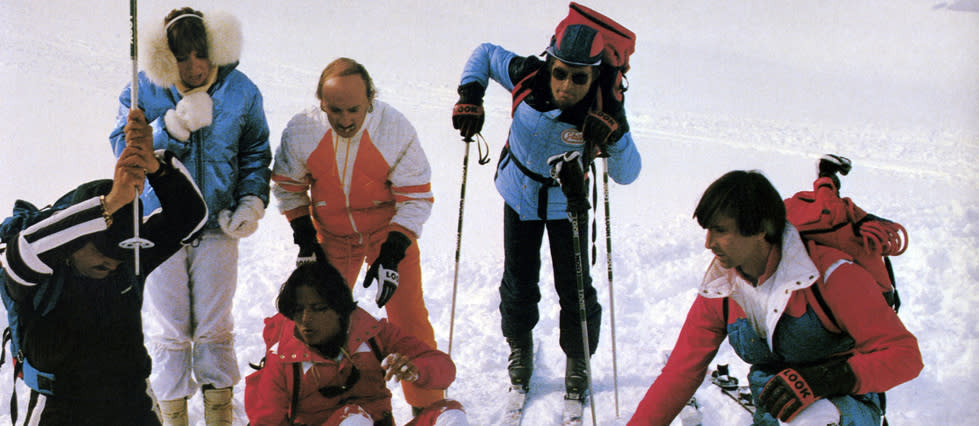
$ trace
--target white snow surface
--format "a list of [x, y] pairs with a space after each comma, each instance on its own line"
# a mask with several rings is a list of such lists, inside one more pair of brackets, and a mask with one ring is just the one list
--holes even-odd
[[[608, 285], [601, 208], [594, 280], [604, 307], [601, 342], [592, 364], [598, 424], [624, 425], [663, 365], [663, 353], [672, 348], [710, 256], [703, 246], [705, 234], [690, 216], [708, 183], [731, 169], [763, 170], [785, 197], [811, 187], [817, 158], [826, 152], [847, 155], [855, 164], [841, 189], [864, 209], [902, 223], [910, 233], [910, 249], [893, 260], [904, 305], [899, 317], [918, 338], [926, 367], [919, 377], [888, 392], [888, 418], [893, 425], [967, 424], [979, 417], [976, 357], [979, 343], [976, 248], [979, 244], [979, 4], [977, 0], [665, 1], [584, 1], [637, 33], [638, 42], [628, 75], [627, 114], [645, 167], [633, 185], [610, 187], [613, 283]], [[472, 425], [495, 424], [508, 384], [505, 366], [508, 350], [499, 329], [498, 286], [502, 271], [502, 202], [492, 186], [493, 167], [470, 160], [457, 286], [453, 282], [464, 147], [449, 120], [463, 63], [476, 45], [487, 40], [524, 55], [541, 53], [569, 4], [565, 1], [469, 0], [288, 1], [226, 0], [188, 3], [205, 11], [216, 8], [232, 11], [242, 20], [245, 42], [240, 67], [263, 91], [273, 150], [289, 117], [315, 102], [314, 89], [322, 66], [343, 55], [364, 63], [375, 79], [380, 98], [404, 112], [417, 128], [432, 165], [436, 203], [421, 240], [425, 295], [440, 349], [449, 348], [453, 293], [456, 299], [452, 353], [459, 374], [447, 394], [465, 404]], [[45, 204], [82, 181], [111, 176], [113, 160], [108, 141], [122, 87], [131, 80], [127, 2], [4, 0], [0, 6], [0, 165], [6, 179], [0, 186], [0, 205], [6, 212], [18, 197]], [[239, 368], [244, 376], [263, 354], [262, 319], [274, 313], [274, 296], [292, 268], [296, 252], [286, 220], [272, 207], [255, 235], [243, 240], [234, 310]], [[547, 249], [543, 249], [541, 320], [534, 332], [540, 348], [524, 425], [558, 424], [562, 400], [564, 356], [557, 345], [558, 310]], [[706, 383], [696, 392], [705, 425], [750, 425], [750, 416]], [[509, 126], [509, 94], [494, 84], [486, 95], [487, 122], [483, 130], [495, 163]], [[160, 18], [183, 2], [139, 1], [140, 22]], [[9, 362], [0, 372], [0, 424], [9, 421]], [[742, 377], [748, 370], [725, 342], [716, 358]], [[397, 385], [392, 385], [396, 420], [405, 423], [410, 414]], [[354, 290], [360, 305], [379, 316], [371, 288]], [[191, 402], [191, 421], [203, 425], [200, 393]], [[243, 424], [243, 382], [235, 388], [238, 420]], [[610, 300], [614, 295], [616, 348], [613, 354]], [[147, 332], [158, 329], [156, 318], [145, 316]], [[19, 384], [22, 411], [28, 393]]]

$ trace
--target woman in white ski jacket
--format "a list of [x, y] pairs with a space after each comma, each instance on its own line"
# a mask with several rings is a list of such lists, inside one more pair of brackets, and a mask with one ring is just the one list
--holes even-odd
[[[140, 58], [144, 71], [139, 73], [136, 100], [154, 129], [154, 147], [173, 152], [188, 168], [205, 199], [209, 211], [205, 233], [190, 245], [183, 248], [148, 277], [147, 291], [163, 330], [152, 348], [155, 376], [153, 385], [168, 423], [186, 424], [186, 400], [200, 387], [204, 389], [205, 416], [209, 425], [231, 416], [231, 387], [241, 380], [233, 345], [232, 303], [237, 279], [238, 240], [253, 234], [269, 200], [271, 151], [268, 143], [269, 130], [259, 89], [237, 67], [242, 41], [240, 23], [231, 15], [215, 12], [203, 13], [187, 8], [171, 11], [166, 18], [147, 23], [140, 45]], [[117, 124], [109, 139], [117, 156], [125, 145], [122, 130], [133, 96], [130, 85], [122, 91]], [[149, 213], [159, 204], [150, 188], [142, 196]]]

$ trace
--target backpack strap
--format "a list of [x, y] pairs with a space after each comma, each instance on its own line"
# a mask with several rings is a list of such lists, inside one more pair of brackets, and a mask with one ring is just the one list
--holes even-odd
[[519, 104], [532, 92], [532, 88], [528, 83], [539, 73], [539, 69], [530, 73], [520, 80], [514, 87], [511, 92], [512, 96], [512, 102], [511, 117], [513, 117]]
[[[12, 341], [12, 331], [9, 326], [4, 329], [2, 336], [2, 342], [0, 342], [0, 368], [5, 362], [8, 342]], [[10, 355], [13, 357], [13, 354]]]
[[293, 367], [293, 387], [290, 404], [289, 415], [288, 419], [290, 425], [296, 424], [295, 423], [298, 407], [301, 376], [301, 368], [299, 363], [292, 363]]
[[890, 306], [894, 309], [895, 313], [899, 312], [899, 309], [901, 305], [901, 301], [896, 286], [896, 281], [891, 262], [888, 255], [883, 257], [886, 270], [891, 282], [892, 288], [890, 292], [885, 292], [884, 295], [885, 299]]
[[[13, 372], [12, 391], [10, 403], [10, 408], [11, 418], [12, 424], [16, 424], [18, 416], [18, 406], [16, 381], [22, 370], [22, 364], [17, 360], [12, 361], [14, 365]], [[5, 340], [6, 342], [6, 335]]]
[[838, 323], [836, 319], [825, 300], [821, 294], [818, 283], [817, 283], [810, 286], [813, 295], [819, 305], [820, 308], [826, 316], [838, 330], [840, 328]]
[[541, 175], [531, 170], [521, 163], [509, 150], [509, 142], [504, 147], [500, 157], [500, 165], [498, 169], [506, 166], [506, 162], [511, 162], [525, 175], [542, 185], [538, 192], [538, 215], [541, 220], [547, 220], [548, 189], [559, 185], [555, 179]]
[[374, 336], [368, 339], [368, 343], [374, 355], [379, 362], [383, 362], [383, 354], [380, 349], [380, 348]]
[[[40, 393], [32, 389], [31, 391], [28, 404], [27, 411], [24, 421], [24, 426], [27, 426], [33, 416], [34, 409], [35, 409], [37, 404], [39, 395]], [[16, 418], [12, 418], [13, 421], [16, 421]]]

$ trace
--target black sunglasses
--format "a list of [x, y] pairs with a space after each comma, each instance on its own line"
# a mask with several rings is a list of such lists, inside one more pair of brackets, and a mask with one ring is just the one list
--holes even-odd
[[555, 68], [550, 72], [553, 78], [559, 81], [564, 81], [570, 76], [572, 82], [577, 85], [584, 85], [588, 83], [590, 78], [590, 74], [583, 72], [578, 72], [570, 73], [566, 70], [562, 68]]
[[352, 362], [351, 365], [351, 371], [347, 378], [346, 382], [342, 385], [338, 386], [326, 386], [318, 389], [320, 394], [327, 398], [335, 398], [350, 390], [360, 379], [360, 372]]

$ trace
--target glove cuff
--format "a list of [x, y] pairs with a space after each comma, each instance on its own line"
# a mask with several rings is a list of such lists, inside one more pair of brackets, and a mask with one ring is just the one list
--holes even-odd
[[187, 142], [190, 136], [190, 132], [178, 117], [176, 111], [171, 109], [165, 113], [164, 120], [166, 127], [166, 129], [170, 136], [182, 142]]
[[459, 103], [478, 105], [482, 105], [486, 87], [475, 81], [473, 81], [459, 86], [457, 91], [460, 96]]
[[405, 256], [406, 249], [411, 245], [411, 239], [401, 232], [397, 231], [390, 231], [385, 242], [381, 245], [380, 252], [382, 256], [386, 256], [388, 260], [395, 264], [399, 263]]
[[842, 358], [833, 360], [814, 366], [798, 368], [799, 373], [805, 377], [812, 387], [814, 392], [819, 396], [826, 397], [845, 395], [852, 393], [856, 386], [857, 378], [846, 358]]
[[609, 139], [609, 144], [613, 145], [617, 142], [623, 137], [625, 133], [629, 132], [630, 128], [625, 112], [624, 108], [612, 115], [612, 116], [618, 125], [617, 129], [613, 131]]
[[255, 221], [257, 221], [263, 218], [265, 213], [265, 204], [257, 195], [244, 195], [238, 202], [236, 210], [246, 209], [253, 216]]
[[293, 232], [293, 239], [294, 243], [300, 246], [315, 244], [317, 243], [316, 235], [316, 231], [312, 222], [310, 215], [305, 215], [296, 218], [289, 222]]

